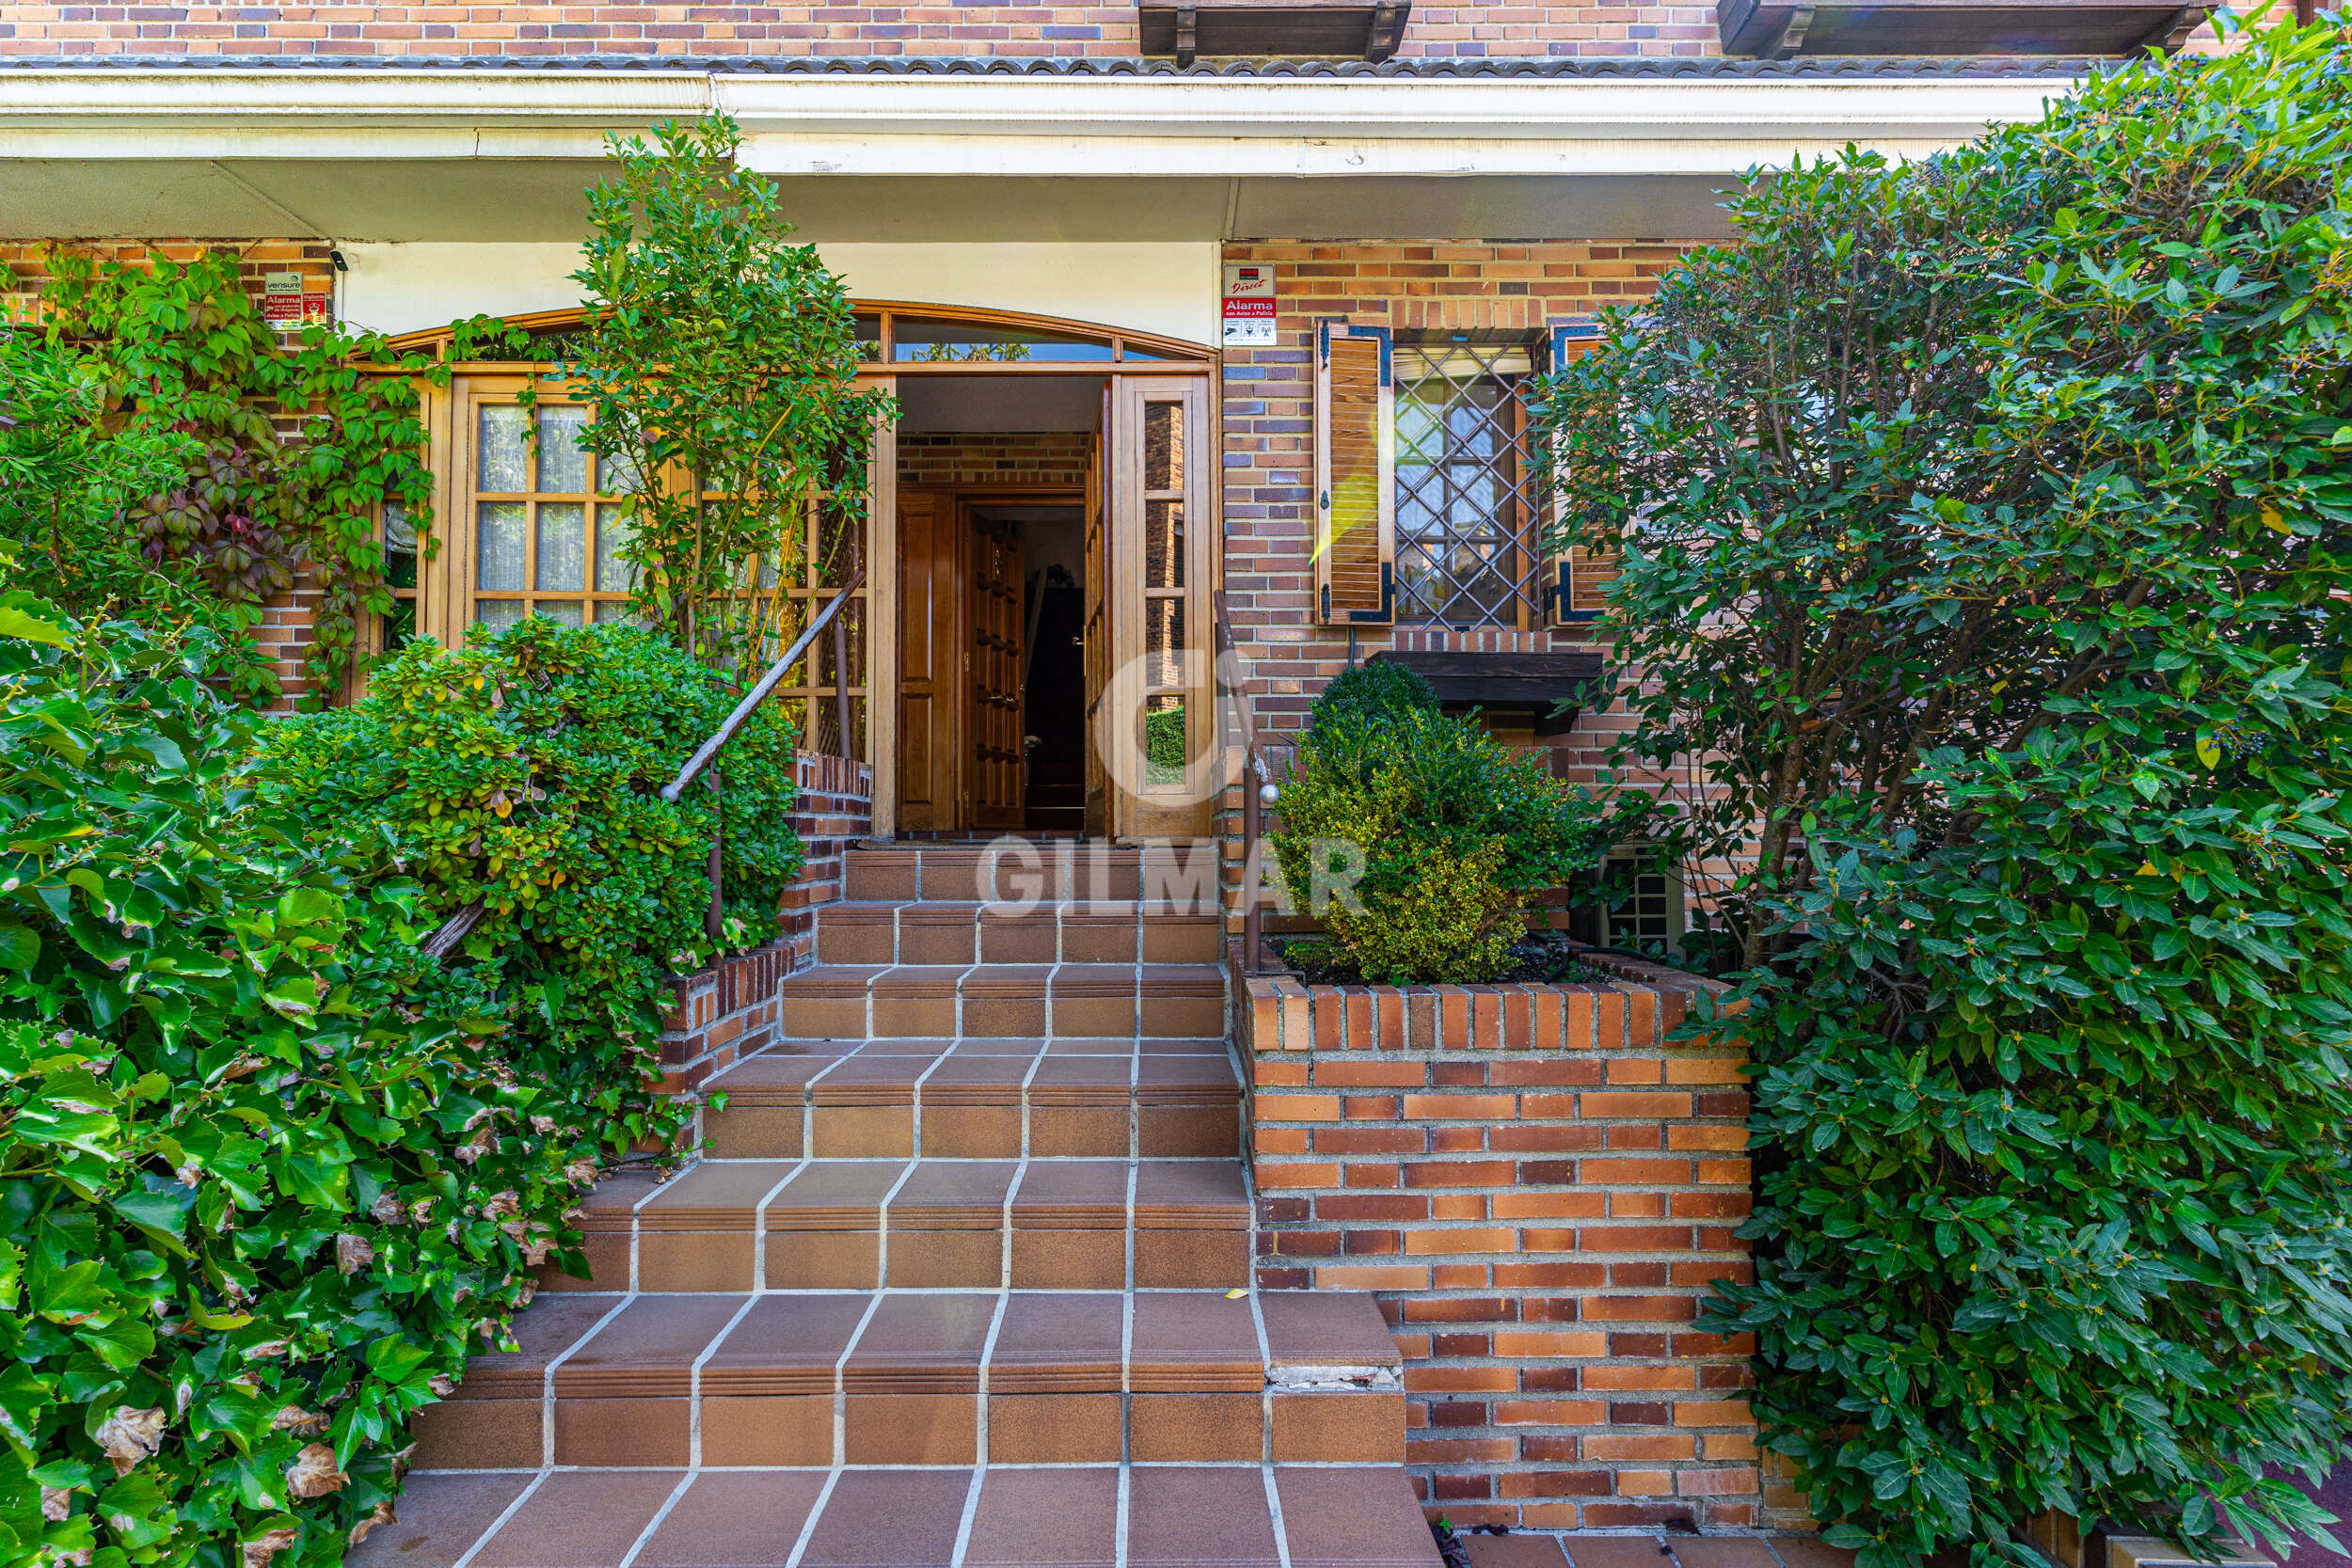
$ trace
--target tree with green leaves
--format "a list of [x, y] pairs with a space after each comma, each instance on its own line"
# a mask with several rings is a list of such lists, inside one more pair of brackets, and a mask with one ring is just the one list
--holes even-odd
[[1705, 1325], [1756, 1337], [1756, 1417], [1837, 1542], [1882, 1568], [1966, 1543], [1979, 1564], [2023, 1555], [2010, 1532], [2044, 1510], [2208, 1547], [2225, 1528], [2277, 1543], [2325, 1522], [2293, 1480], [2333, 1466], [2352, 1435], [2352, 221], [2343, 183], [2352, 145], [2352, 38], [2341, 21], [2263, 30], [2219, 58], [2150, 61], [2093, 81], [2046, 117], [1905, 169], [1858, 155], [1781, 172], [1733, 202], [1743, 243], [1698, 257], [1549, 389], [1573, 542], [1624, 551], [1609, 615], [1621, 658], [1641, 675], [1625, 767], [1699, 773], [1714, 794], [1646, 813], [1672, 851], [1747, 862], [1723, 900], [1735, 919], [1736, 1006], [1701, 1026], [1738, 1035], [1756, 1058], [1756, 1281], [1724, 1286]]
[[[809, 512], [823, 497], [828, 540], [845, 552], [864, 518], [866, 458], [875, 426], [889, 411], [888, 395], [854, 385], [862, 356], [847, 291], [809, 245], [794, 245], [772, 182], [737, 164], [740, 136], [732, 119], [657, 125], [653, 140], [612, 138], [616, 173], [589, 191], [592, 230], [578, 274], [589, 301], [582, 329], [559, 370], [593, 414], [581, 443], [630, 482], [623, 558], [634, 568], [639, 612], [709, 663], [731, 665], [775, 636], [790, 637], [794, 600], [771, 589], [798, 571]], [[833, 581], [847, 578], [846, 561], [826, 562]]]

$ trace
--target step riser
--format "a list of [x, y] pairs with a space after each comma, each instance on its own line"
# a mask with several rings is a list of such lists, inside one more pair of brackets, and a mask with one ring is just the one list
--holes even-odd
[[1082, 904], [1026, 911], [984, 911], [981, 907], [845, 903], [821, 906], [817, 914], [817, 958], [821, 964], [913, 964], [927, 965], [1098, 963], [1216, 963], [1221, 956], [1224, 938], [1221, 923], [1215, 916], [1102, 911]]
[[796, 994], [789, 981], [780, 1009], [780, 1037], [792, 1041], [851, 1039], [960, 1038], [1024, 1039], [1135, 1037], [1147, 1022], [1152, 1037], [1202, 1039], [1224, 1037], [1227, 1008], [1221, 995], [1116, 997], [1040, 994], [976, 996], [926, 987], [930, 994], [844, 996]]
[[1017, 849], [995, 854], [967, 847], [861, 850], [846, 857], [845, 895], [850, 900], [892, 902], [957, 902], [1015, 900], [1031, 902], [1144, 900], [1157, 908], [1206, 913], [1218, 908], [1218, 847], [1213, 840], [1168, 847], [1116, 848], [1102, 845], [1052, 845], [1026, 854]]
[[[973, 1393], [834, 1393], [654, 1399], [455, 1400], [426, 1408], [415, 1420], [417, 1468], [431, 1470], [536, 1467], [551, 1440], [555, 1464], [597, 1466], [683, 1465], [692, 1462], [697, 1403], [703, 1465], [969, 1465], [979, 1453], [982, 1396]], [[986, 1458], [998, 1465], [1239, 1462], [1396, 1464], [1404, 1461], [1404, 1395], [1392, 1390], [1129, 1394], [1108, 1391], [986, 1395]]]

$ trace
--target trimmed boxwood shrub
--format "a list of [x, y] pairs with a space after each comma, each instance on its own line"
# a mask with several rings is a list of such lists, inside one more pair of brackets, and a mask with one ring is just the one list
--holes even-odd
[[428, 904], [415, 881], [377, 879], [335, 819], [305, 816], [250, 784], [258, 721], [207, 684], [221, 657], [201, 630], [178, 639], [120, 623], [84, 627], [21, 594], [0, 594], [0, 1436], [18, 1464], [0, 1466], [0, 1563], [203, 1563], [264, 1568], [275, 1560], [328, 1562], [389, 1513], [408, 1415], [451, 1389], [469, 1348], [484, 1348], [531, 1293], [531, 1268], [576, 1242], [565, 1216], [596, 1171], [572, 1134], [589, 1117], [565, 1089], [514, 1070], [484, 994], [442, 979], [417, 952]]
[[[1484, 981], [1501, 973], [1526, 928], [1520, 912], [1534, 893], [1589, 874], [1598, 854], [1593, 809], [1529, 760], [1514, 757], [1471, 718], [1445, 715], [1410, 700], [1410, 688], [1392, 683], [1408, 700], [1384, 703], [1380, 689], [1362, 682], [1329, 710], [1319, 709], [1281, 785], [1281, 829], [1270, 836], [1289, 895], [1321, 919], [1364, 977], [1391, 983]], [[1353, 884], [1318, 901], [1317, 882], [1340, 886]]]

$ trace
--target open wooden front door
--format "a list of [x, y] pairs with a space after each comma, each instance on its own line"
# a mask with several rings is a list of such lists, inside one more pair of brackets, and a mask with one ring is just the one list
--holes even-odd
[[1216, 727], [1212, 672], [1214, 540], [1210, 489], [1215, 462], [1206, 376], [1136, 377], [1115, 382], [1105, 471], [1108, 527], [1104, 604], [1110, 661], [1102, 699], [1108, 717], [1089, 725], [1097, 750], [1125, 749], [1127, 760], [1111, 762], [1110, 832], [1121, 838], [1198, 837], [1211, 831]]
[[1024, 826], [1023, 752], [1025, 718], [1022, 689], [1025, 594], [1022, 546], [1009, 526], [971, 516], [964, 528], [970, 586], [966, 659], [969, 697], [964, 792], [969, 805], [963, 816], [970, 826], [983, 830], [1016, 831]]
[[961, 787], [962, 690], [958, 524], [951, 497], [909, 487], [898, 494], [899, 691], [898, 771], [898, 828], [911, 831], [947, 831], [958, 827], [957, 800]]

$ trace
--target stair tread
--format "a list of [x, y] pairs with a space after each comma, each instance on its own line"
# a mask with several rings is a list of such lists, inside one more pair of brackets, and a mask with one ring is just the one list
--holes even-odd
[[1392, 1390], [1401, 1357], [1371, 1295], [1324, 1291], [1237, 1298], [1218, 1291], [916, 1291], [553, 1297], [525, 1315], [516, 1327], [520, 1350], [471, 1357], [456, 1401], [541, 1399], [550, 1371], [557, 1399], [684, 1399], [693, 1391], [696, 1366], [704, 1397], [728, 1393], [976, 1391], [985, 1364], [993, 1392], [1253, 1392], [1263, 1387]]
[[1009, 1196], [1015, 1226], [1089, 1224], [1123, 1227], [1131, 1211], [1140, 1228], [1248, 1228], [1252, 1215], [1240, 1166], [1225, 1160], [1031, 1160], [922, 1159], [866, 1161], [702, 1161], [648, 1198], [641, 1183], [626, 1183], [640, 1201], [591, 1206], [580, 1222], [584, 1230], [750, 1230], [764, 1210], [766, 1229], [878, 1228], [886, 1212], [890, 1229], [928, 1229], [970, 1225], [998, 1229]]
[[[410, 1478], [398, 1523], [378, 1528], [346, 1560], [355, 1568], [448, 1568], [470, 1555], [476, 1568], [696, 1568], [719, 1562], [743, 1568], [849, 1568], [849, 1564], [981, 1568], [1049, 1563], [1067, 1568], [1187, 1568], [1204, 1562], [1248, 1568], [1438, 1568], [1441, 1562], [1404, 1470], [1393, 1465], [1231, 1465], [1047, 1467], [681, 1469], [418, 1473]], [[1268, 1492], [1280, 1502], [1279, 1528]]]
[[993, 1049], [973, 1049], [978, 1042], [910, 1037], [868, 1042], [795, 1041], [796, 1045], [853, 1044], [854, 1050], [816, 1053], [768, 1051], [745, 1058], [705, 1082], [705, 1094], [724, 1093], [732, 1104], [761, 1105], [839, 1102], [856, 1087], [899, 1090], [898, 1102], [909, 1102], [919, 1082], [926, 1099], [937, 1103], [1018, 1104], [1024, 1085], [1052, 1088], [1077, 1083], [1126, 1084], [1144, 1101], [1162, 1101], [1207, 1090], [1238, 1102], [1241, 1079], [1222, 1041], [1184, 1039], [1142, 1042], [1111, 1040], [987, 1041]]

